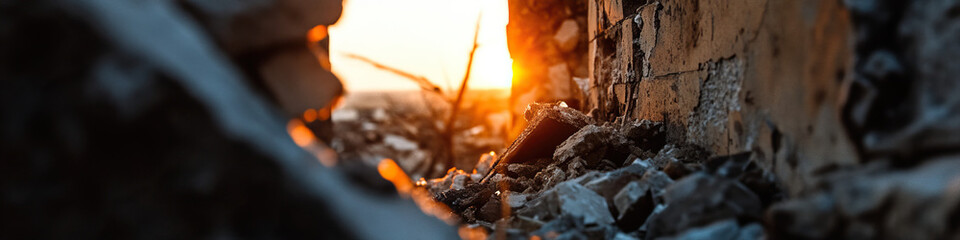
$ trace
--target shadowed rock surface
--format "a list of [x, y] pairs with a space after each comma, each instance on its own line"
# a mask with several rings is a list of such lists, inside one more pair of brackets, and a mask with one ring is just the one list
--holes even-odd
[[[0, 181], [0, 239], [189, 239], [212, 238], [365, 239], [424, 238], [448, 239], [456, 235], [449, 226], [420, 212], [412, 202], [384, 194], [377, 194], [347, 180], [342, 174], [323, 167], [312, 157], [292, 142], [285, 129], [287, 115], [260, 85], [258, 69], [235, 63], [236, 53], [286, 41], [296, 41], [305, 46], [303, 36], [313, 25], [330, 23], [338, 19], [341, 1], [210, 1], [200, 2], [90, 0], [92, 1], [35, 1], [0, 2], [0, 79]], [[304, 48], [270, 50], [279, 54], [310, 54]], [[309, 3], [319, 7], [308, 13], [299, 8]], [[296, 13], [320, 18], [285, 18]], [[250, 21], [265, 25], [251, 26]]]

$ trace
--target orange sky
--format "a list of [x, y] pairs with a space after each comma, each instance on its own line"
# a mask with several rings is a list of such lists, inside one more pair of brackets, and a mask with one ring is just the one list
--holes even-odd
[[347, 53], [361, 55], [387, 65], [418, 75], [424, 76], [443, 88], [449, 84], [456, 88], [462, 79], [472, 42], [477, 16], [482, 12], [481, 28], [479, 34], [479, 47], [476, 53], [469, 89], [509, 88], [512, 76], [511, 63], [506, 45], [505, 27], [508, 21], [507, 0], [344, 0], [344, 13], [338, 23], [330, 27], [331, 47], [331, 60], [334, 73], [341, 78], [349, 91], [402, 90], [418, 90], [417, 85], [406, 79], [377, 69], [366, 63], [346, 57]]

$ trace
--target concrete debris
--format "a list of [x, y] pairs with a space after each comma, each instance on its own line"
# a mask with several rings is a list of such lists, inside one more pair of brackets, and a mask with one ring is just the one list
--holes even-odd
[[536, 166], [525, 164], [520, 163], [511, 164], [507, 165], [507, 169], [505, 173], [508, 176], [514, 177], [527, 176], [532, 176], [539, 172], [539, 170]]
[[617, 221], [621, 229], [626, 230], [634, 230], [639, 228], [646, 220], [655, 207], [654, 201], [648, 185], [643, 185], [638, 182], [632, 182], [624, 187], [615, 195], [614, 200], [616, 208], [618, 214]]
[[684, 229], [706, 225], [715, 221], [730, 218], [759, 219], [762, 213], [761, 203], [757, 195], [737, 181], [709, 175], [701, 172], [689, 176], [678, 181], [667, 189], [665, 197], [667, 206], [660, 214], [651, 219], [648, 228], [647, 237], [669, 236], [678, 233]]
[[825, 239], [834, 238], [857, 239], [948, 239], [960, 236], [956, 228], [956, 218], [957, 210], [960, 205], [960, 194], [957, 194], [957, 182], [960, 182], [960, 156], [947, 156], [929, 160], [925, 163], [912, 169], [902, 170], [890, 170], [878, 163], [858, 170], [836, 172], [813, 194], [775, 204], [766, 214], [767, 221], [773, 226], [774, 236], [793, 236], [804, 239]]
[[544, 193], [546, 198], [556, 197], [559, 204], [560, 214], [578, 217], [582, 217], [585, 224], [612, 224], [614, 220], [609, 211], [607, 203], [605, 199], [594, 192], [580, 185], [573, 182], [565, 182], [557, 185], [555, 188]]
[[556, 33], [553, 37], [558, 46], [561, 51], [569, 51], [576, 47], [579, 42], [580, 28], [575, 20], [569, 19], [562, 22]]
[[607, 203], [612, 205], [614, 196], [627, 184], [641, 179], [646, 171], [641, 165], [631, 165], [623, 168], [608, 172], [602, 173], [581, 184], [591, 190], [599, 194], [609, 201]]
[[554, 104], [547, 105], [539, 104], [528, 107], [528, 115], [535, 115], [529, 125], [511, 145], [507, 149], [494, 164], [494, 170], [487, 174], [487, 177], [491, 176], [493, 172], [502, 172], [508, 164], [513, 163], [530, 161], [542, 158], [551, 158], [558, 145], [581, 128], [591, 123], [592, 119], [574, 109]]
[[[395, 160], [408, 174], [416, 179], [423, 177], [431, 171], [442, 174], [445, 169], [436, 169], [435, 159], [444, 157], [442, 149], [451, 149], [445, 144], [440, 144], [442, 130], [436, 126], [433, 109], [438, 109], [444, 104], [425, 101], [419, 92], [361, 92], [348, 94], [341, 108], [333, 112], [333, 135], [331, 145], [342, 158], [353, 160], [359, 160], [373, 166], [385, 157]], [[453, 149], [455, 156], [452, 166], [470, 172], [475, 169], [485, 174], [494, 161], [479, 161], [488, 165], [479, 167], [477, 157], [486, 158], [493, 158], [491, 151], [502, 149], [505, 143], [503, 131], [495, 131], [493, 125], [472, 116], [490, 114], [500, 111], [490, 105], [505, 104], [506, 98], [491, 92], [480, 91], [467, 93], [469, 97], [464, 99], [464, 105], [475, 106], [482, 101], [484, 108], [470, 107], [471, 111], [462, 111], [457, 123], [473, 127], [469, 129], [484, 129], [479, 132], [464, 130], [453, 135]]]
[[[770, 175], [755, 166], [752, 154], [748, 153], [708, 158], [708, 154], [699, 147], [682, 144], [662, 144], [661, 149], [644, 149], [636, 146], [652, 147], [660, 145], [662, 124], [648, 121], [595, 125], [583, 120], [584, 125], [553, 146], [515, 141], [513, 145], [526, 144], [523, 149], [512, 145], [512, 149], [532, 150], [535, 146], [555, 149], [553, 156], [530, 158], [521, 161], [501, 161], [483, 182], [466, 181], [462, 190], [451, 179], [471, 175], [460, 171], [452, 171], [442, 179], [429, 181], [427, 188], [469, 224], [498, 222], [489, 230], [525, 239], [535, 235], [547, 239], [635, 239], [665, 237], [692, 239], [705, 233], [728, 231], [732, 237], [754, 238], [764, 234], [758, 227], [767, 198], [772, 202], [783, 198], [757, 194], [779, 194], [778, 185], [766, 181]], [[539, 112], [535, 118], [544, 121], [542, 116], [559, 115], [560, 108], [554, 104], [531, 105], [528, 112]], [[671, 176], [674, 169], [682, 169], [684, 173]], [[723, 221], [737, 218], [732, 227]], [[531, 124], [528, 129], [542, 128], [537, 124]], [[648, 159], [639, 159], [638, 155], [647, 155]], [[750, 181], [751, 185], [744, 184], [741, 179]]]
[[[520, 193], [509, 191], [508, 190], [505, 194], [506, 203], [507, 203], [509, 207], [515, 209], [524, 207], [524, 205], [527, 201], [529, 194]], [[505, 193], [501, 193], [502, 196]]]
[[587, 125], [569, 137], [558, 146], [553, 154], [553, 158], [559, 162], [567, 162], [574, 158], [580, 158], [586, 161], [587, 166], [596, 167], [602, 160], [607, 159], [615, 160], [621, 162], [616, 166], [620, 166], [630, 153], [631, 142], [621, 135], [617, 134], [614, 128], [606, 126]]
[[482, 175], [486, 175], [492, 168], [495, 161], [495, 156], [492, 154], [483, 154], [477, 162], [476, 166], [474, 168], [478, 174]]
[[730, 219], [728, 220], [721, 221], [702, 227], [694, 228], [686, 231], [673, 237], [658, 238], [662, 240], [754, 240], [763, 239], [763, 228], [759, 224], [753, 223], [741, 227], [735, 219]]
[[623, 135], [628, 139], [634, 142], [636, 146], [644, 150], [651, 151], [656, 151], [663, 148], [666, 143], [666, 129], [663, 123], [659, 122], [655, 122], [646, 119], [642, 120], [637, 120], [630, 122], [625, 122], [620, 128]]

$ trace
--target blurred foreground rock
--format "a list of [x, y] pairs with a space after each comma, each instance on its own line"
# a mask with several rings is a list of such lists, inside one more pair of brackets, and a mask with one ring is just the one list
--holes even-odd
[[[340, 1], [133, 1], [101, 0], [79, 1], [38, 0], [0, 3], [0, 79], [0, 198], [0, 239], [198, 239], [245, 238], [325, 239], [450, 239], [455, 233], [448, 225], [419, 211], [411, 201], [369, 191], [347, 180], [342, 174], [326, 168], [292, 141], [284, 128], [289, 115], [280, 110], [284, 102], [268, 101], [270, 94], [257, 84], [274, 76], [246, 60], [260, 59], [269, 62], [275, 54], [309, 54], [304, 47], [267, 47], [305, 45], [304, 33], [316, 24], [330, 24], [339, 17]], [[331, 75], [314, 62], [302, 61], [279, 67], [283, 73], [304, 74], [309, 81]], [[240, 57], [254, 51], [260, 57]]]

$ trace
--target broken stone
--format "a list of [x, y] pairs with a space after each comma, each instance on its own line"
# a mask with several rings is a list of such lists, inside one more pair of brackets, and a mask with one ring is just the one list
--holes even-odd
[[603, 159], [598, 166], [594, 168], [601, 171], [612, 171], [618, 168], [622, 165], [622, 161], [621, 163], [615, 163], [612, 161], [608, 159]]
[[[519, 163], [544, 158], [551, 158], [557, 146], [581, 128], [592, 122], [592, 120], [575, 109], [554, 105], [556, 106], [541, 106], [537, 112], [536, 116], [527, 127], [508, 148], [494, 164], [494, 170], [490, 172], [504, 171], [508, 163]], [[487, 178], [492, 175], [488, 173]]]
[[837, 229], [841, 221], [840, 215], [834, 213], [836, 210], [832, 199], [827, 194], [818, 194], [814, 196], [809, 196], [801, 200], [789, 201], [775, 205], [768, 210], [766, 214], [766, 221], [771, 223], [773, 230], [772, 237], [776, 238], [778, 237], [782, 238], [788, 236], [803, 239], [828, 239], [833, 237], [833, 233], [838, 231]]
[[627, 233], [619, 232], [614, 236], [613, 240], [636, 240], [640, 239], [639, 237], [628, 234]]
[[523, 112], [524, 119], [529, 122], [531, 122], [539, 115], [540, 111], [545, 109], [552, 108], [560, 106], [559, 103], [538, 103], [534, 102], [527, 105]]
[[732, 178], [739, 178], [747, 169], [750, 164], [753, 153], [751, 152], [745, 152], [728, 156], [723, 156], [711, 158], [705, 161], [703, 165], [707, 172], [718, 176], [722, 176]]
[[553, 199], [544, 198], [543, 196], [537, 196], [530, 201], [525, 204], [524, 208], [519, 209], [517, 212], [517, 216], [521, 216], [540, 221], [548, 221], [553, 219], [559, 211], [557, 202]]
[[581, 184], [585, 187], [595, 192], [608, 200], [608, 204], [614, 204], [614, 196], [625, 186], [632, 181], [641, 179], [646, 171], [641, 165], [632, 165], [612, 171], [598, 174], [596, 177]]
[[618, 215], [617, 219], [617, 223], [620, 228], [626, 231], [630, 231], [638, 229], [646, 220], [655, 207], [654, 201], [649, 186], [643, 185], [639, 182], [635, 181], [628, 184], [618, 193], [614, 197], [614, 201]]
[[434, 198], [448, 206], [455, 212], [460, 212], [472, 206], [481, 207], [486, 203], [497, 190], [493, 185], [487, 184], [488, 185], [480, 184], [469, 184], [461, 189], [449, 189], [443, 190], [438, 193], [434, 193]]
[[553, 37], [559, 49], [564, 52], [568, 52], [574, 49], [577, 45], [580, 39], [578, 38], [580, 35], [580, 28], [575, 20], [571, 19], [564, 20]]
[[[579, 233], [586, 228], [582, 217], [570, 215], [562, 215], [550, 221], [545, 224], [538, 230], [531, 234], [546, 239], [558, 239], [562, 233], [572, 232]], [[579, 239], [586, 239], [586, 236], [583, 236]]]
[[763, 238], [763, 229], [759, 224], [753, 223], [743, 227], [740, 227], [736, 219], [728, 219], [705, 226], [691, 229], [684, 232], [673, 237], [661, 238], [659, 239], [670, 240], [711, 240], [715, 239], [720, 240], [755, 240]]
[[659, 171], [651, 170], [645, 172], [641, 180], [644, 184], [650, 186], [651, 191], [655, 192], [655, 196], [660, 194], [657, 192], [662, 192], [666, 190], [674, 182], [666, 173]]
[[463, 189], [470, 179], [470, 176], [466, 174], [458, 174], [453, 177], [453, 179], [450, 188], [457, 190]]
[[584, 218], [584, 223], [589, 224], [612, 224], [614, 220], [610, 213], [605, 199], [594, 192], [578, 184], [571, 182], [565, 182], [557, 185], [553, 190], [558, 198], [561, 213]]
[[877, 237], [893, 239], [944, 239], [956, 236], [956, 211], [960, 206], [960, 194], [956, 194], [957, 184], [960, 180], [960, 156], [945, 156], [928, 160], [923, 164], [907, 170], [889, 169], [887, 165], [880, 163], [872, 164], [856, 170], [836, 172], [827, 178], [820, 189], [813, 194], [773, 205], [767, 213], [767, 220], [771, 223], [774, 236], [798, 236], [806, 238], [864, 238]]
[[536, 174], [534, 180], [539, 184], [541, 189], [546, 188], [550, 188], [563, 181], [566, 180], [565, 172], [554, 165], [550, 165], [547, 169]]
[[522, 230], [527, 233], [535, 231], [541, 228], [545, 223], [534, 219], [522, 216], [516, 216], [512, 217], [508, 220], [512, 228], [518, 229]]
[[603, 159], [612, 159], [623, 160], [631, 153], [629, 149], [629, 143], [626, 138], [618, 134], [614, 128], [606, 126], [587, 125], [572, 135], [558, 146], [552, 157], [555, 161], [563, 163], [579, 157], [585, 160], [588, 167], [594, 168], [598, 166]]
[[608, 225], [614, 222], [605, 199], [594, 192], [578, 184], [574, 181], [565, 181], [544, 192], [536, 199], [528, 204], [529, 207], [521, 210], [519, 214], [540, 220], [546, 220], [553, 219], [557, 216], [566, 215], [582, 218], [585, 224], [595, 224]]
[[506, 196], [506, 202], [510, 208], [515, 209], [523, 207], [526, 202], [529, 195], [527, 194], [514, 192], [512, 191], [507, 191]]
[[581, 158], [578, 157], [573, 160], [567, 165], [567, 170], [566, 172], [567, 178], [576, 177], [580, 176], [582, 173], [586, 172], [587, 168], [587, 164], [586, 161]]
[[571, 181], [575, 182], [581, 185], [585, 185], [586, 183], [603, 175], [605, 173], [602, 173], [598, 171], [588, 170], [586, 173], [582, 174], [582, 175], [570, 180]]
[[660, 169], [664, 169], [666, 165], [675, 160], [685, 164], [690, 163], [701, 163], [710, 156], [709, 152], [701, 147], [695, 145], [687, 144], [674, 145], [672, 144], [666, 144], [657, 154], [654, 158], [650, 159], [650, 163], [656, 166]]
[[470, 177], [471, 181], [475, 182], [479, 182], [483, 179], [483, 175], [478, 173], [473, 173], [469, 175], [471, 176]]
[[694, 169], [691, 168], [677, 160], [670, 160], [667, 164], [663, 169], [663, 172], [667, 174], [670, 178], [675, 179], [680, 179], [694, 172]]
[[667, 189], [665, 197], [668, 206], [661, 213], [652, 218], [648, 229], [648, 237], [670, 236], [686, 229], [705, 225], [717, 220], [731, 218], [759, 219], [761, 212], [761, 204], [759, 198], [747, 188], [735, 180], [712, 176], [702, 173], [696, 173], [678, 181]]
[[493, 194], [490, 198], [483, 206], [479, 208], [476, 215], [477, 219], [490, 222], [495, 222], [503, 217], [503, 210], [501, 206], [500, 196]]
[[540, 169], [534, 166], [526, 164], [516, 163], [508, 164], [505, 173], [506, 175], [511, 177], [530, 176], [534, 176]]
[[437, 193], [448, 190], [454, 188], [455, 181], [459, 181], [460, 189], [466, 184], [468, 179], [470, 179], [470, 175], [461, 170], [453, 168], [448, 170], [446, 175], [442, 178], [432, 179], [427, 182], [428, 188], [432, 193]]
[[535, 181], [531, 178], [526, 176], [522, 176], [518, 178], [517, 177], [515, 184], [509, 186], [511, 191], [513, 191], [522, 192], [527, 194], [531, 193], [537, 189], [534, 188], [535, 184]]
[[635, 143], [641, 149], [649, 151], [657, 151], [663, 148], [666, 143], [666, 135], [665, 126], [660, 122], [655, 122], [645, 119], [643, 120], [636, 120], [623, 124], [620, 130], [625, 137]]
[[615, 238], [616, 234], [620, 232], [616, 226], [610, 225], [601, 225], [589, 226], [589, 225], [583, 230], [583, 234], [589, 239], [610, 239]]
[[759, 167], [755, 163], [751, 163], [746, 167], [746, 172], [741, 175], [738, 179], [741, 183], [759, 196], [763, 207], [765, 209], [772, 205], [773, 203], [778, 202], [785, 198], [785, 194], [775, 176], [775, 175]]
[[584, 240], [589, 239], [613, 239], [619, 232], [616, 228], [610, 225], [590, 225], [585, 223], [581, 217], [568, 215], [564, 215], [543, 225], [539, 230], [535, 231], [532, 235], [538, 236], [542, 239], [580, 239]]
[[495, 159], [494, 155], [488, 154], [483, 154], [480, 158], [475, 166], [476, 173], [482, 175], [486, 175], [492, 168], [495, 161]]

